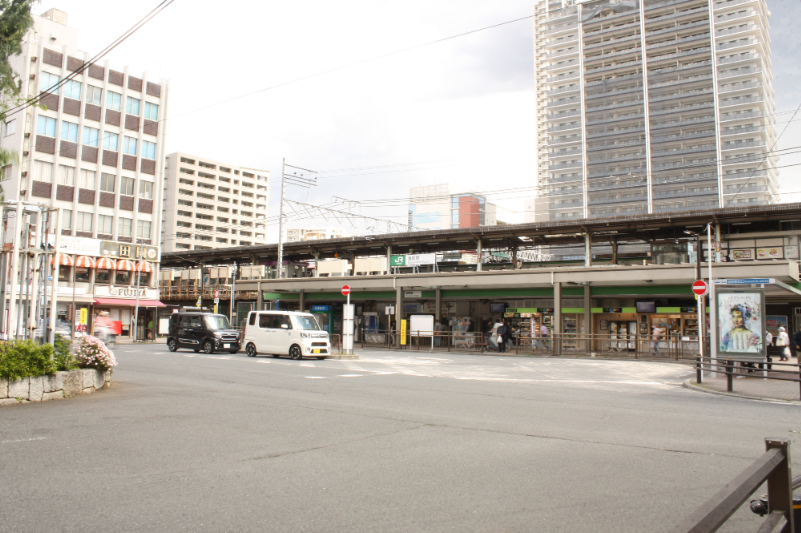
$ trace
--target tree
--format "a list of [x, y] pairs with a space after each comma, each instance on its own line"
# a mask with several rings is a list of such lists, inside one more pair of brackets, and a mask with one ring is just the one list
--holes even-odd
[[21, 44], [26, 32], [33, 26], [33, 18], [31, 14], [31, 7], [35, 0], [0, 0], [0, 120], [5, 120], [7, 110], [12, 106], [21, 102], [21, 81], [18, 74], [12, 68], [9, 60], [14, 55], [20, 54], [22, 50]]
[[[22, 52], [22, 41], [26, 33], [33, 25], [33, 18], [31, 14], [31, 9], [35, 0], [0, 0], [0, 121], [5, 122], [7, 110], [11, 107], [19, 104], [24, 101], [21, 95], [21, 80], [10, 64], [10, 58]], [[0, 148], [0, 179], [4, 178], [4, 167], [18, 161], [18, 155], [13, 152]], [[2, 201], [2, 190], [0, 186], [0, 201]]]

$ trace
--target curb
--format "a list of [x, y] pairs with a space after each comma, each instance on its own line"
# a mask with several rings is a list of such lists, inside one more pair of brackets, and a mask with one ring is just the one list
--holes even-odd
[[355, 360], [359, 359], [359, 355], [357, 354], [354, 354], [350, 355], [331, 355], [326, 357], [326, 360]]
[[737, 398], [773, 402], [780, 402], [792, 405], [801, 405], [801, 401], [788, 400], [776, 398], [753, 396], [743, 394], [734, 392], [720, 391], [698, 385], [693, 379], [688, 379], [683, 382], [683, 387], [695, 391], [705, 393]]

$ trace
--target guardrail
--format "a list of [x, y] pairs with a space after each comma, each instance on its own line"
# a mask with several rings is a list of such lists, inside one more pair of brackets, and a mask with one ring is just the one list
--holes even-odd
[[[564, 355], [619, 356], [638, 358], [652, 357], [694, 361], [699, 353], [698, 337], [676, 336], [663, 337], [656, 341], [649, 335], [632, 334], [628, 335], [558, 333], [545, 336], [518, 336], [510, 339], [505, 346], [505, 353], [527, 355], [559, 356]], [[400, 343], [400, 333], [394, 330], [364, 330], [355, 344], [361, 348], [392, 349], [437, 352], [499, 352], [494, 338], [478, 332], [422, 332], [416, 335], [407, 334], [405, 343]], [[704, 344], [708, 346], [708, 339]]]
[[[765, 439], [766, 453], [753, 463], [672, 530], [672, 533], [709, 533], [717, 531], [758, 488], [767, 480], [767, 517], [757, 532], [774, 532], [791, 533], [799, 531], [799, 525], [795, 521], [792, 489], [797, 479], [792, 481], [789, 450], [790, 441], [785, 439]], [[761, 514], [761, 510], [754, 509], [754, 501], [751, 506], [754, 512]]]
[[747, 378], [797, 382], [799, 386], [799, 399], [801, 399], [801, 364], [778, 362], [773, 362], [769, 356], [765, 363], [756, 362], [752, 360], [737, 358], [714, 359], [696, 356], [696, 381], [701, 384], [703, 380], [702, 372], [718, 372], [725, 375], [727, 382], [727, 392], [734, 392], [734, 378]]

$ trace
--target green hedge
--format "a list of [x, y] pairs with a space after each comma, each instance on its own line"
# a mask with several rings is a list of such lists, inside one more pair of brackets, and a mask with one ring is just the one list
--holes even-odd
[[52, 344], [38, 345], [29, 340], [14, 341], [0, 345], [0, 377], [13, 381], [29, 377], [35, 377], [54, 373], [60, 370], [67, 370], [71, 368], [77, 368], [69, 350], [69, 342], [57, 337], [55, 348]]

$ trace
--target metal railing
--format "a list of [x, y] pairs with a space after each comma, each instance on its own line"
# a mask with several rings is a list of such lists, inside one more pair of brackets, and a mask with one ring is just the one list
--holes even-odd
[[756, 362], [751, 359], [733, 358], [723, 358], [712, 359], [708, 357], [703, 358], [696, 356], [696, 379], [699, 384], [703, 382], [702, 372], [717, 372], [725, 375], [727, 382], [727, 392], [734, 392], [734, 378], [747, 378], [795, 382], [799, 384], [799, 399], [801, 399], [801, 364], [778, 362], [773, 362], [770, 356], [765, 363]]
[[[717, 531], [766, 480], [768, 492], [766, 509], [768, 516], [757, 532], [774, 532], [791, 533], [798, 530], [798, 526], [795, 522], [793, 504], [793, 487], [798, 480], [792, 480], [789, 451], [790, 441], [785, 439], [765, 439], [766, 452], [706, 502], [672, 530], [672, 533], [709, 533]], [[755, 509], [753, 501], [751, 507], [754, 512], [762, 514], [761, 510]]]

